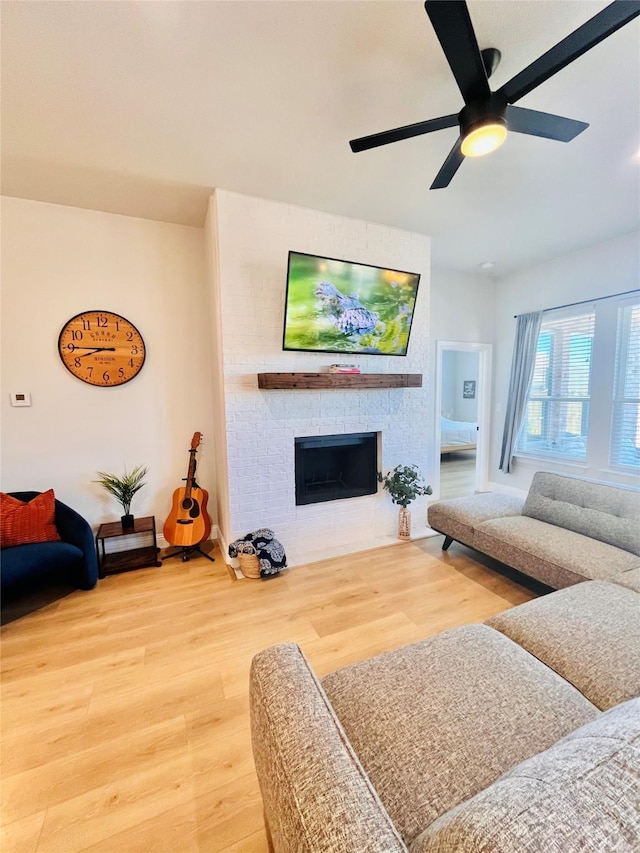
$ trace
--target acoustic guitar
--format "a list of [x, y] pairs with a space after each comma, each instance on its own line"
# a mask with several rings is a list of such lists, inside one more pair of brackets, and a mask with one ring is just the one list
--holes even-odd
[[196, 453], [201, 441], [202, 436], [201, 432], [195, 432], [191, 442], [189, 465], [186, 480], [186, 486], [176, 489], [173, 494], [172, 508], [163, 528], [164, 538], [172, 545], [185, 548], [195, 546], [208, 537], [211, 530], [211, 524], [207, 511], [208, 492], [198, 486], [195, 479], [196, 465]]

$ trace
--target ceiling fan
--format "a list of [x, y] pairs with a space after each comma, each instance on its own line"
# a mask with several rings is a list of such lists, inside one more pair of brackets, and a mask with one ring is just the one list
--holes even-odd
[[481, 156], [495, 150], [504, 142], [508, 130], [568, 142], [588, 127], [587, 123], [551, 114], [513, 106], [517, 101], [640, 14], [640, 0], [616, 0], [537, 59], [496, 91], [491, 91], [488, 80], [497, 67], [501, 57], [500, 51], [495, 48], [479, 49], [466, 2], [462, 0], [425, 0], [425, 8], [462, 95], [465, 105], [459, 113], [428, 120], [352, 140], [349, 144], [354, 153], [416, 136], [459, 125], [460, 135], [429, 189], [436, 189], [448, 186], [466, 156]]

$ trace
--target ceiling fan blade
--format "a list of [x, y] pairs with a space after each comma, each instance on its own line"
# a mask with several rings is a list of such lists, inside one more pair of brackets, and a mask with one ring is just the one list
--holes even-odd
[[569, 142], [588, 127], [588, 123], [555, 115], [508, 105], [506, 109], [506, 118], [508, 129], [516, 132], [565, 142]]
[[528, 93], [640, 14], [640, 0], [615, 0], [611, 4], [545, 53], [530, 65], [497, 90], [506, 96], [508, 103], [513, 104]]
[[424, 134], [458, 125], [458, 114], [453, 114], [374, 134], [349, 141], [350, 149], [355, 153]]
[[430, 187], [430, 190], [447, 187], [451, 181], [465, 158], [461, 150], [462, 136], [460, 136], [449, 154]]
[[466, 104], [490, 96], [490, 90], [485, 68], [466, 3], [462, 0], [425, 0], [425, 8]]

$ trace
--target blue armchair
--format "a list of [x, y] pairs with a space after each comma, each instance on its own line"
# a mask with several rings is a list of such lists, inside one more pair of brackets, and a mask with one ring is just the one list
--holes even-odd
[[[98, 577], [97, 555], [92, 530], [87, 521], [75, 511], [60, 501], [55, 500], [55, 522], [61, 541], [19, 545], [2, 549], [0, 556], [0, 581], [3, 591], [11, 588], [31, 579], [50, 573], [66, 574], [80, 589], [90, 590], [96, 585]], [[27, 503], [39, 494], [39, 492], [29, 491], [11, 493], [12, 497]]]

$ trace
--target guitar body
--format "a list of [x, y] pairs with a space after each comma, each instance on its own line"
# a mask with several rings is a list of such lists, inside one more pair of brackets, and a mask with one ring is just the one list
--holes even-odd
[[192, 488], [190, 497], [186, 497], [187, 489], [183, 487], [175, 490], [173, 494], [172, 508], [163, 528], [163, 536], [170, 545], [188, 547], [196, 545], [208, 538], [211, 530], [211, 523], [207, 511], [208, 492], [200, 488]]
[[195, 478], [196, 463], [195, 455], [201, 440], [201, 432], [195, 432], [191, 444], [189, 467], [186, 482], [186, 486], [176, 489], [173, 494], [172, 507], [163, 527], [163, 536], [170, 545], [186, 548], [196, 546], [204, 540], [208, 538], [211, 530], [211, 523], [207, 512], [208, 492], [197, 485]]

